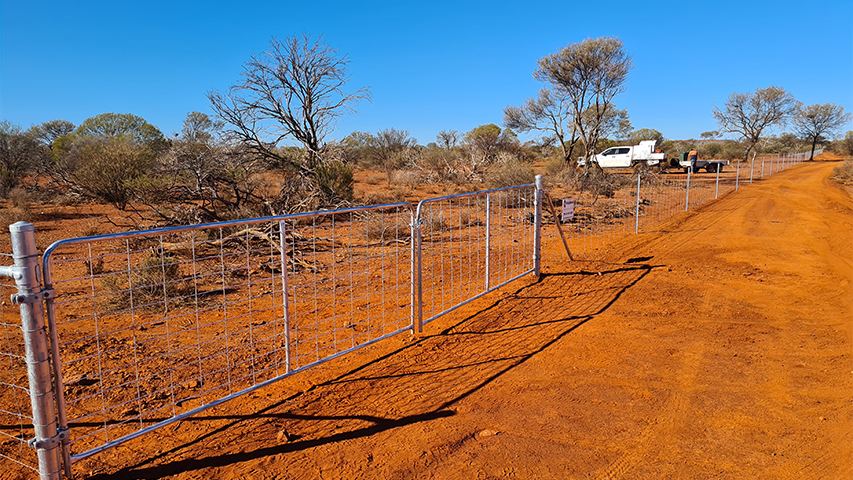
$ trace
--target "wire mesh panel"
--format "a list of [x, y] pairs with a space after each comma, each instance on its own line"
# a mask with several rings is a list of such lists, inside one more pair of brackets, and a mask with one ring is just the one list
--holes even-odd
[[[567, 196], [574, 201], [573, 215], [564, 228], [572, 252], [588, 257], [604, 245], [615, 239], [633, 232], [635, 227], [637, 174], [633, 172], [620, 172], [606, 173], [578, 177], [570, 188]], [[554, 199], [559, 203], [563, 199]]]
[[292, 217], [282, 222], [287, 244], [285, 255], [289, 266], [288, 282], [290, 365], [296, 371], [358, 347], [412, 328], [412, 272], [411, 239], [412, 210], [409, 204], [393, 206], [354, 210], [335, 214], [309, 214]]
[[120, 234], [56, 242], [45, 254], [45, 271], [57, 294], [52, 307], [63, 373], [66, 409], [71, 432], [72, 461], [78, 460], [154, 428], [199, 411], [338, 354], [411, 327], [411, 205], [403, 204]]
[[639, 205], [637, 209], [639, 216], [637, 224], [639, 230], [648, 229], [665, 222], [684, 213], [685, 206], [686, 184], [687, 176], [679, 172], [674, 174], [658, 172], [643, 174], [641, 178], [639, 192]]
[[[0, 470], [4, 473], [3, 478], [24, 478], [37, 476], [38, 461], [35, 451], [26, 443], [35, 436], [24, 347], [24, 341], [19, 308], [11, 303], [10, 296], [18, 290], [11, 278], [0, 276]], [[0, 266], [10, 266], [14, 263], [12, 255], [0, 253]]]
[[422, 201], [418, 207], [418, 221], [420, 228], [420, 290], [422, 303], [421, 318], [426, 323], [501, 285], [533, 271], [534, 219], [535, 186], [527, 185], [445, 197]]

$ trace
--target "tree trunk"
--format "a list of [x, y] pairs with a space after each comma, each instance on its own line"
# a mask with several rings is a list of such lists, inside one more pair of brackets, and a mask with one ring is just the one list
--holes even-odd
[[816, 146], [817, 137], [814, 137], [813, 139], [810, 157], [809, 161], [814, 161], [814, 153]]

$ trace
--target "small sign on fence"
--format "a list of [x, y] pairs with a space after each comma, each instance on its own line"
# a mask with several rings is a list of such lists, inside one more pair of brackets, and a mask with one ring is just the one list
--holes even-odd
[[573, 218], [574, 214], [575, 203], [575, 199], [570, 197], [571, 198], [564, 198], [562, 202], [562, 222], [564, 223], [571, 222]]

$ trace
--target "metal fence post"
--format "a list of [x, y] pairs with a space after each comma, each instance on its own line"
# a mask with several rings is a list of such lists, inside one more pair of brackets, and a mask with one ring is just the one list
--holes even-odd
[[715, 195], [715, 199], [719, 198], [718, 197], [719, 183], [720, 172], [723, 166], [718, 164], [716, 170], [716, 174]]
[[12, 302], [19, 305], [22, 324], [26, 361], [28, 369], [29, 387], [35, 435], [29, 443], [37, 452], [40, 478], [44, 480], [51, 479], [59, 479], [61, 474], [61, 454], [60, 441], [67, 436], [67, 431], [58, 432], [47, 335], [43, 304], [43, 300], [51, 295], [51, 291], [41, 289], [41, 273], [36, 245], [33, 225], [25, 222], [18, 222], [9, 226], [13, 249], [14, 267], [5, 270], [15, 279], [19, 292], [12, 297]]
[[534, 207], [535, 211], [534, 228], [534, 259], [534, 276], [539, 277], [541, 273], [541, 245], [542, 205], [543, 175], [536, 175], [535, 180], [535, 188]]
[[[764, 177], [764, 170], [765, 160], [765, 156], [762, 156], [761, 171], [760, 179], [763, 179]], [[772, 162], [772, 157], [771, 160]]]
[[755, 159], [755, 155], [754, 155], [751, 163], [750, 176], [750, 184], [752, 184], [753, 180], [754, 167]]
[[491, 262], [490, 252], [491, 232], [491, 193], [486, 193], [486, 202], [485, 206], [486, 210], [486, 220], [485, 227], [486, 229], [485, 238], [485, 291], [490, 290]]
[[640, 196], [640, 192], [641, 172], [637, 172], [637, 187], [636, 196], [635, 219], [635, 234], [638, 233], [639, 215]]
[[687, 187], [686, 192], [685, 211], [688, 211], [689, 207], [689, 203], [690, 183], [691, 175], [693, 168], [692, 166], [688, 168]]
[[739, 173], [740, 161], [738, 161], [736, 169], [736, 189], [734, 190], [738, 191], [739, 187]]

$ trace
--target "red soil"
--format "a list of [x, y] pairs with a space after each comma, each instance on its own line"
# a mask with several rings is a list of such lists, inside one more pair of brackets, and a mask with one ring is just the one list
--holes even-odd
[[850, 194], [828, 180], [834, 163], [804, 163], [728, 195], [672, 222], [616, 241], [597, 261], [568, 262], [558, 242], [551, 242], [544, 253], [544, 276], [511, 284], [427, 325], [424, 334], [414, 337], [404, 334], [311, 370], [81, 462], [74, 471], [99, 478], [439, 478], [443, 479], [498, 478], [853, 478], [853, 207]]

